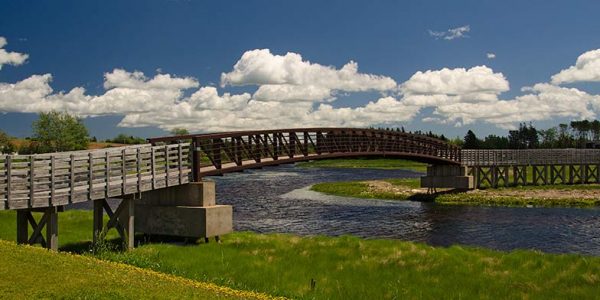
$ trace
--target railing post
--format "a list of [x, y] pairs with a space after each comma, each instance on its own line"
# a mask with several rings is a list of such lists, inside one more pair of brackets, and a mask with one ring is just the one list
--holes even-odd
[[318, 131], [316, 133], [316, 141], [315, 150], [318, 155], [320, 155], [322, 152], [323, 144], [324, 142], [322, 132]]
[[34, 200], [35, 187], [35, 183], [34, 178], [35, 168], [34, 163], [35, 165], [35, 158], [33, 154], [32, 156], [31, 154], [29, 163], [30, 165], [30, 169], [29, 174], [30, 178], [29, 179], [30, 189], [30, 193], [28, 201], [28, 207], [31, 208], [33, 204]]
[[288, 133], [289, 145], [289, 151], [290, 149], [289, 156], [291, 158], [293, 158], [295, 154], [296, 146], [296, 133], [294, 132], [290, 132]]
[[198, 138], [194, 138], [193, 137], [192, 142], [190, 145], [192, 153], [191, 157], [192, 163], [192, 181], [195, 182], [199, 182], [200, 180], [200, 171], [201, 157], [201, 153], [199, 150], [199, 144], [200, 142]]
[[273, 145], [273, 158], [274, 160], [278, 160], [279, 152], [278, 137], [278, 133], [273, 133], [273, 137], [272, 141]]
[[221, 155], [222, 147], [221, 149], [222, 141], [223, 140], [216, 138], [218, 139], [213, 139], [212, 145], [213, 149], [213, 159], [215, 166], [216, 169], [221, 169], [222, 165]]
[[11, 201], [12, 185], [12, 157], [11, 155], [7, 155], [5, 161], [5, 166], [7, 179], [6, 192], [6, 209], [10, 208]]

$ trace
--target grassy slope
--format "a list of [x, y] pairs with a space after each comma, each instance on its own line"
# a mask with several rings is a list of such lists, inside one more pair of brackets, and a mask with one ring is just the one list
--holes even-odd
[[54, 252], [35, 247], [25, 246], [18, 246], [11, 242], [0, 241], [0, 257], [2, 257], [2, 268], [0, 268], [0, 285], [1, 297], [37, 299], [42, 298], [55, 298], [116, 299], [173, 298], [173, 297], [206, 299], [207, 298], [225, 298], [230, 299], [237, 298], [233, 290], [220, 290], [217, 286], [199, 283], [173, 276], [169, 276], [143, 269], [82, 256]]
[[421, 172], [425, 172], [427, 164], [407, 160], [382, 158], [358, 158], [356, 159], [334, 159], [320, 160], [297, 163], [297, 166], [308, 168], [316, 167], [329, 168], [361, 168], [384, 169], [403, 169]]
[[[297, 298], [342, 299], [423, 298], [538, 298], [593, 298], [600, 294], [600, 258], [571, 255], [553, 255], [530, 251], [501, 252], [465, 247], [436, 248], [421, 244], [391, 240], [367, 240], [351, 237], [301, 237], [277, 234], [265, 235], [249, 233], [236, 233], [224, 236], [222, 245], [214, 243], [186, 246], [163, 244], [147, 244], [127, 253], [105, 252], [99, 257], [172, 274], [240, 289], [255, 290], [272, 294]], [[74, 236], [85, 236], [91, 229], [91, 212], [70, 211], [61, 214], [61, 241], [75, 241]], [[14, 239], [13, 212], [0, 212], [0, 238]], [[86, 227], [78, 227], [80, 223], [69, 221], [86, 219]], [[314, 291], [310, 286], [311, 279], [316, 282]]]

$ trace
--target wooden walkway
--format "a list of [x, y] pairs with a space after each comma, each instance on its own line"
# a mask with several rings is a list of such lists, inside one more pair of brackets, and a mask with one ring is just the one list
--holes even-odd
[[188, 183], [190, 181], [191, 167], [189, 161], [190, 143], [181, 143], [173, 145], [153, 146], [149, 144], [95, 150], [29, 155], [0, 155], [0, 210], [13, 209], [26, 209], [58, 206], [113, 197], [120, 197], [150, 190]]
[[600, 149], [545, 149], [515, 150], [511, 149], [505, 150], [477, 150], [463, 149], [461, 152], [461, 164], [468, 166], [503, 166], [546, 165], [570, 165], [593, 164], [600, 164]]
[[533, 150], [461, 150], [462, 164], [468, 167], [468, 174], [474, 176], [475, 188], [524, 185], [573, 184], [600, 183], [600, 149], [535, 149]]

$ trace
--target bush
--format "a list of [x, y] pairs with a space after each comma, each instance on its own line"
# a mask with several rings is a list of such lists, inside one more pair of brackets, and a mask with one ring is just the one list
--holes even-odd
[[146, 140], [145, 139], [140, 137], [128, 136], [122, 133], [115, 137], [116, 138], [106, 140], [106, 142], [112, 143], [125, 144], [132, 144], [130, 145], [137, 144], [145, 144]]
[[0, 130], [0, 154], [10, 154], [14, 152], [15, 151], [15, 147], [11, 140], [10, 136], [9, 136], [4, 132]]

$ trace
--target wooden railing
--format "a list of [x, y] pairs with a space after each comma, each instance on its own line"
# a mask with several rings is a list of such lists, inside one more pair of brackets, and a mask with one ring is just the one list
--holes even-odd
[[468, 166], [515, 166], [538, 165], [565, 165], [588, 164], [600, 164], [600, 149], [541, 149], [519, 150], [471, 150], [463, 149], [461, 152], [462, 164]]
[[56, 206], [126, 195], [190, 182], [190, 143], [180, 143], [171, 145], [153, 146], [149, 144], [93, 150], [31, 155], [0, 155], [0, 209], [18, 209]]
[[191, 141], [194, 150], [193, 159], [193, 166], [194, 178], [198, 179], [203, 176], [216, 175], [270, 165], [296, 162], [306, 160], [340, 157], [377, 156], [404, 157], [431, 163], [459, 164], [460, 158], [460, 149], [443, 141], [429, 137], [396, 131], [352, 128], [298, 128], [296, 129], [286, 129], [217, 133], [155, 138], [149, 140], [152, 144], [167, 143], [177, 143], [184, 140]]

